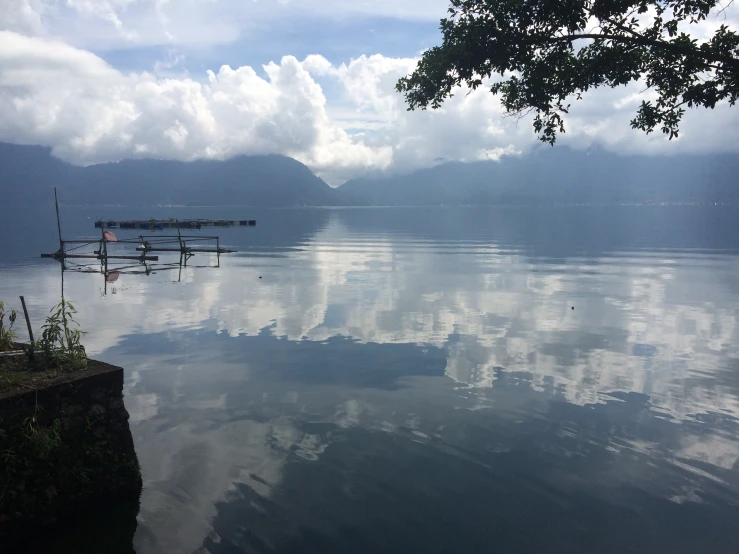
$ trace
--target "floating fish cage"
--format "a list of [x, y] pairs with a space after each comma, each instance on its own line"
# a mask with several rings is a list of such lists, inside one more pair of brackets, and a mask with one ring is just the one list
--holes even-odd
[[[221, 247], [219, 236], [183, 235], [180, 230], [191, 228], [199, 229], [204, 226], [218, 226], [225, 227], [234, 225], [249, 226], [257, 225], [255, 220], [232, 221], [228, 220], [154, 220], [97, 220], [94, 226], [102, 230], [99, 237], [68, 240], [62, 238], [57, 191], [54, 189], [59, 247], [56, 252], [41, 255], [41, 257], [55, 259], [61, 263], [62, 271], [73, 268], [79, 271], [104, 273], [106, 283], [115, 281], [121, 273], [151, 273], [159, 269], [182, 269], [191, 257], [198, 253], [217, 254], [217, 267], [220, 267], [220, 255], [237, 252]], [[168, 228], [177, 228], [177, 235], [140, 235], [130, 238], [119, 238], [107, 228], [158, 230]], [[158, 253], [179, 253], [179, 262], [162, 263], [152, 267], [148, 262], [159, 262]], [[95, 269], [91, 264], [99, 264], [99, 269]], [[116, 267], [108, 266], [116, 263]], [[124, 267], [120, 264], [129, 264]]]
[[106, 229], [144, 229], [153, 230], [176, 229], [199, 229], [206, 227], [256, 226], [256, 220], [228, 220], [216, 219], [176, 220], [172, 219], [166, 220], [148, 219], [150, 220], [97, 220], [95, 223], [95, 228]]

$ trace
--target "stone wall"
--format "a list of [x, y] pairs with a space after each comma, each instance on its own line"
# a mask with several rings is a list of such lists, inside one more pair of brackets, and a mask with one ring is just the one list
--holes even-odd
[[139, 466], [128, 422], [129, 416], [123, 404], [123, 369], [91, 360], [86, 371], [64, 375], [59, 381], [44, 387], [0, 396], [0, 546], [18, 542], [34, 530], [72, 518], [84, 518], [85, 511], [110, 503], [139, 497], [142, 484]]

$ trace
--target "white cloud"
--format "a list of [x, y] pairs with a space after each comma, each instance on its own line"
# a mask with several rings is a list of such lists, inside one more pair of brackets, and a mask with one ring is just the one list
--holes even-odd
[[[407, 112], [403, 97], [394, 90], [397, 80], [415, 68], [416, 59], [377, 55], [363, 56], [338, 65], [317, 54], [300, 61], [289, 55], [258, 68], [248, 66], [190, 70], [176, 45], [187, 41], [231, 41], [265, 15], [259, 11], [309, 9], [304, 1], [239, 3], [254, 19], [227, 18], [241, 8], [231, 2], [124, 0], [45, 2], [38, 0], [13, 0], [0, 19], [0, 35], [0, 141], [51, 145], [56, 155], [74, 163], [91, 163], [140, 156], [180, 159], [224, 158], [240, 154], [280, 153], [297, 158], [333, 184], [370, 171], [406, 171], [447, 160], [469, 161], [521, 154], [537, 143], [529, 120], [505, 117], [498, 100], [482, 88], [473, 92], [461, 89], [437, 111]], [[628, 125], [642, 97], [643, 86], [637, 83], [627, 87], [591, 91], [573, 105], [561, 143], [584, 149], [595, 143], [621, 153], [670, 153], [736, 151], [739, 144], [739, 109], [721, 105], [714, 110], [690, 110], [683, 121], [680, 140], [669, 142], [658, 132], [647, 136]], [[167, 45], [167, 59], [155, 64], [155, 72], [121, 72], [90, 51], [69, 43], [109, 44], [109, 37], [141, 45], [156, 35]], [[346, 4], [327, 0], [310, 5], [315, 13], [348, 12], [424, 19], [422, 2], [406, 2], [399, 12], [391, 2]], [[66, 31], [79, 28], [79, 38]], [[445, 0], [426, 11], [434, 13]], [[198, 30], [189, 28], [200, 18]]]
[[[368, 170], [401, 169], [427, 165], [439, 158], [463, 159], [481, 150], [504, 153], [512, 149], [510, 136], [489, 130], [499, 124], [500, 108], [496, 100], [481, 92], [452, 99], [441, 111], [408, 113], [393, 87], [398, 78], [413, 68], [415, 60], [364, 56], [336, 67], [320, 56], [310, 56], [302, 63], [290, 56], [263, 66], [264, 76], [247, 66], [208, 71], [205, 83], [186, 76], [160, 79], [150, 73], [121, 73], [93, 54], [58, 41], [0, 31], [0, 39], [6, 47], [0, 54], [0, 140], [51, 145], [55, 154], [74, 163], [91, 163], [140, 156], [182, 159], [223, 158], [244, 153], [279, 153], [295, 157], [334, 182]], [[335, 107], [356, 116], [349, 124], [333, 116], [318, 80], [329, 79], [344, 92]], [[517, 130], [523, 141], [531, 141], [531, 134]], [[371, 128], [363, 128], [363, 119], [373, 120]]]
[[500, 161], [503, 156], [518, 155], [522, 154], [512, 146], [505, 148], [495, 148], [486, 150], [484, 149], [480, 150], [478, 154], [478, 159], [483, 160]]
[[147, 73], [122, 74], [91, 53], [49, 39], [31, 38], [10, 32], [0, 32], [0, 41], [5, 47], [0, 53], [0, 140], [51, 145], [57, 155], [76, 163], [89, 163], [141, 155], [178, 159], [223, 158], [242, 153], [282, 153], [304, 161], [317, 170], [388, 166], [392, 153], [388, 147], [372, 147], [354, 139], [329, 119], [324, 92], [294, 57], [286, 56], [279, 64], [271, 63], [263, 67], [266, 77], [259, 76], [251, 67], [231, 68], [223, 65], [217, 73], [209, 70], [206, 84], [187, 78], [158, 79]]
[[[337, 67], [316, 56], [307, 58], [303, 66], [317, 77], [338, 79], [342, 85], [345, 98], [328, 109], [346, 129], [356, 129], [364, 123], [371, 132], [367, 134], [367, 144], [386, 145], [393, 147], [393, 170], [403, 170], [430, 165], [439, 160], [455, 160], [498, 159], [502, 156], [523, 153], [537, 143], [531, 124], [532, 117], [521, 119], [506, 116], [498, 100], [482, 87], [474, 92], [461, 87], [439, 110], [408, 112], [402, 96], [395, 91], [395, 82], [415, 67], [415, 59], [392, 59], [381, 55], [364, 56]], [[559, 143], [578, 148], [586, 148], [597, 143], [615, 152], [665, 154], [695, 152], [736, 152], [739, 144], [739, 110], [725, 103], [712, 110], [697, 109], [687, 111], [682, 124], [680, 140], [669, 141], [658, 131], [650, 135], [632, 129], [630, 123], [641, 100], [645, 96], [643, 83], [634, 83], [617, 89], [600, 89], [586, 93], [582, 101], [573, 101], [571, 112], [566, 118], [566, 134], [559, 136]]]
[[5, 0], [2, 11], [0, 9], [0, 29], [20, 32], [32, 34], [40, 34], [45, 30], [42, 21], [45, 12], [44, 3], [40, 0]]
[[447, 0], [407, 0], [401, 3], [389, 0], [380, 0], [348, 2], [337, 0], [261, 0], [257, 1], [225, 0], [216, 1], [210, 0], [4, 0], [8, 3], [0, 14], [0, 29], [11, 30], [38, 35], [52, 35], [80, 47], [117, 48], [133, 45], [139, 46], [176, 44], [205, 45], [229, 43], [241, 37], [249, 37], [262, 27], [287, 18], [297, 19], [309, 17], [336, 18], [374, 16], [407, 20], [438, 21], [446, 12]]
[[[434, 23], [446, 15], [450, 0], [356, 0], [350, 3], [343, 0], [52, 0], [4, 0], [0, 18], [0, 30], [10, 30], [38, 35], [45, 34], [59, 38], [78, 46], [99, 48], [152, 45], [186, 44], [197, 45], [222, 44], [253, 35], [254, 31], [285, 19], [302, 20], [313, 18], [328, 20], [375, 17], [399, 20]], [[720, 7], [704, 21], [697, 25], [689, 25], [689, 32], [699, 38], [708, 38], [722, 23], [734, 26], [739, 22], [739, 7], [727, 2], [726, 10], [719, 12]], [[655, 14], [651, 11], [641, 16], [645, 21]]]

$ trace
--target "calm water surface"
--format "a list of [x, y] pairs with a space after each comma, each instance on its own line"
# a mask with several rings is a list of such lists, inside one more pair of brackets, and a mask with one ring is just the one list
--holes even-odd
[[[258, 219], [259, 227], [209, 230], [240, 253], [217, 259], [207, 254], [147, 275], [124, 274], [108, 285], [101, 274], [65, 272], [64, 295], [77, 304], [89, 354], [126, 368], [125, 396], [145, 483], [139, 513], [109, 513], [58, 540], [50, 551], [168, 553], [585, 552], [739, 552], [739, 222], [739, 210], [719, 207], [569, 208], [535, 209], [386, 209], [296, 210], [62, 208], [64, 236], [95, 235], [95, 217], [225, 217]], [[53, 209], [41, 210], [38, 217], [0, 207], [5, 239], [0, 244], [0, 299], [27, 296], [36, 327], [61, 293], [60, 265], [34, 256], [56, 249]]]

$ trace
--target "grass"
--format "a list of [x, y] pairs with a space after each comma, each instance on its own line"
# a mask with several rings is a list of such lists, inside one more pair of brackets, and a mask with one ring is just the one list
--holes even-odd
[[76, 368], [70, 365], [58, 367], [46, 367], [30, 364], [26, 355], [9, 357], [0, 357], [0, 395], [28, 390], [34, 390], [72, 379], [77, 374], [85, 371], [95, 363], [89, 360], [87, 367]]
[[58, 382], [64, 381], [63, 377], [86, 369], [88, 362], [85, 350], [80, 341], [85, 333], [79, 330], [75, 317], [76, 310], [73, 304], [62, 297], [60, 303], [52, 309], [44, 324], [41, 339], [29, 345], [20, 345], [14, 341], [15, 336], [13, 325], [17, 318], [17, 311], [8, 307], [0, 300], [0, 352], [25, 349], [25, 354], [12, 356], [0, 356], [0, 394], [23, 390], [33, 390]]

